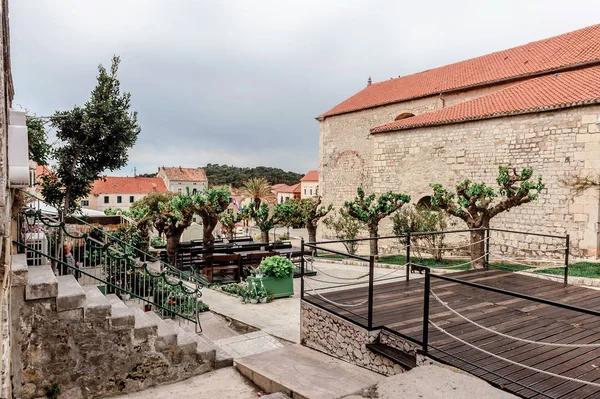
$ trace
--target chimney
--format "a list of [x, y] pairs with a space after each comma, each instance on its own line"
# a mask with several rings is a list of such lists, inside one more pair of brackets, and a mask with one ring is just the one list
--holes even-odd
[[370, 75], [368, 78], [367, 85], [367, 87], [371, 85], [372, 83], [372, 79]]

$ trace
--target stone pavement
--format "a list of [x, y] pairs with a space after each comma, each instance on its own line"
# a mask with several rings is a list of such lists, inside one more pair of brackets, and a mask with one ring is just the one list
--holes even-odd
[[232, 356], [236, 360], [243, 357], [280, 348], [281, 348], [285, 345], [276, 338], [271, 336], [264, 331], [260, 331], [234, 336], [214, 341], [213, 342]]

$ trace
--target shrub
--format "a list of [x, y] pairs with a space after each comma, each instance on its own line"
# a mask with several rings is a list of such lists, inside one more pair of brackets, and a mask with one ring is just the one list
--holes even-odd
[[[393, 215], [393, 231], [395, 235], [399, 235], [416, 232], [433, 232], [446, 230], [448, 224], [446, 216], [443, 212], [439, 212], [426, 208], [412, 205], [403, 208]], [[418, 257], [422, 259], [420, 251], [421, 247], [428, 253], [433, 256], [436, 261], [442, 261], [445, 234], [431, 234], [433, 235], [417, 236], [411, 237], [411, 246]], [[406, 246], [407, 240], [402, 238], [399, 243]]]
[[167, 244], [166, 243], [161, 237], [157, 236], [153, 236], [151, 239], [151, 246], [155, 248], [162, 247], [163, 247]]
[[[364, 228], [364, 224], [358, 220], [352, 217], [342, 207], [337, 213], [331, 214], [323, 220], [324, 225], [332, 230], [338, 240], [353, 240], [357, 238], [359, 234]], [[358, 248], [359, 242], [355, 241], [343, 241], [342, 243], [345, 247], [348, 253], [353, 255], [356, 254]]]
[[267, 277], [281, 278], [293, 276], [295, 270], [295, 266], [289, 259], [279, 256], [272, 256], [264, 259], [261, 263], [259, 267], [264, 276]]

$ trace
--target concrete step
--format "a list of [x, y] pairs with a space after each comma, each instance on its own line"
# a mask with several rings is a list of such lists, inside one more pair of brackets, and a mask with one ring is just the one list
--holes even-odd
[[157, 338], [155, 343], [155, 347], [157, 351], [164, 351], [170, 348], [177, 346], [177, 334], [173, 326], [164, 322], [164, 321], [156, 312], [151, 311], [144, 314], [150, 318], [150, 319], [156, 322], [158, 327], [157, 332]]
[[83, 289], [73, 275], [65, 275], [56, 277], [58, 285], [58, 294], [56, 298], [57, 310], [59, 312], [83, 308], [85, 304], [86, 295]]
[[84, 315], [85, 319], [90, 319], [101, 320], [109, 318], [111, 315], [111, 305], [108, 300], [96, 286], [84, 286], [83, 289], [85, 293], [86, 297]]
[[26, 254], [14, 254], [11, 259], [12, 263], [12, 277], [11, 284], [13, 287], [18, 286], [23, 286], [27, 285], [28, 279], [28, 268], [27, 263]]
[[58, 294], [58, 283], [57, 279], [49, 265], [42, 265], [38, 266], [28, 266], [28, 279], [26, 287], [25, 300], [32, 300], [50, 298], [56, 298]]
[[296, 398], [324, 399], [339, 398], [354, 394], [377, 383], [386, 379], [386, 377], [360, 367], [329, 356], [297, 344], [237, 359], [235, 366], [240, 372], [267, 393], [282, 392], [291, 397]]
[[223, 349], [212, 341], [204, 334], [197, 334], [195, 331], [195, 325], [190, 323], [182, 326], [182, 329], [195, 339], [198, 343], [197, 352], [200, 357], [209, 356], [207, 359], [214, 362], [214, 369], [219, 369], [233, 366], [233, 357]]
[[177, 335], [177, 345], [184, 353], [188, 354], [192, 354], [196, 352], [197, 346], [197, 341], [191, 335], [186, 332], [179, 326], [178, 322], [172, 319], [164, 319], [165, 323], [173, 327]]
[[144, 311], [136, 304], [130, 304], [126, 305], [133, 312], [135, 320], [134, 331], [134, 338], [140, 340], [145, 340], [149, 338], [153, 335], [156, 336], [158, 328], [157, 323], [146, 315]]
[[134, 328], [135, 324], [135, 319], [133, 311], [126, 306], [115, 294], [107, 294], [106, 298], [111, 306], [111, 315], [110, 324], [113, 329], [130, 329]]

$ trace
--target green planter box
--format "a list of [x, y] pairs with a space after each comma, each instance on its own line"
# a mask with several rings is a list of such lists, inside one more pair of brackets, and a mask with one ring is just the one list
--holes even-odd
[[258, 288], [260, 287], [261, 279], [265, 288], [268, 293], [273, 292], [274, 294], [274, 298], [279, 298], [292, 296], [294, 293], [293, 276], [284, 278], [264, 277], [260, 278], [252, 277], [248, 277], [248, 283], [251, 284], [253, 280]]

